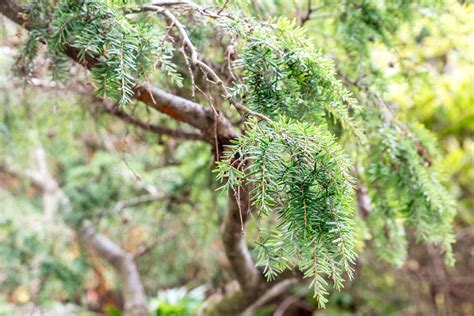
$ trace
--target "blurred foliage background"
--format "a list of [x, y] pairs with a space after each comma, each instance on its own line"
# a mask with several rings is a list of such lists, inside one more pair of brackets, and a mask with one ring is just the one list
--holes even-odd
[[[46, 315], [91, 315], [104, 311], [111, 315], [119, 315], [118, 279], [102, 258], [82, 256], [71, 229], [79, 219], [88, 218], [125, 249], [134, 252], [151, 243], [159, 243], [160, 247], [151, 247], [137, 259], [147, 292], [156, 294], [149, 299], [156, 315], [194, 315], [207, 294], [218, 284], [231, 280], [230, 276], [221, 273], [226, 266], [219, 234], [219, 225], [226, 209], [225, 196], [215, 190], [219, 186], [210, 170], [214, 160], [207, 145], [161, 137], [136, 129], [96, 111], [94, 100], [88, 96], [87, 73], [78, 66], [71, 66], [70, 79], [60, 82], [44, 80], [47, 65], [37, 60], [40, 72], [27, 81], [13, 74], [15, 59], [26, 34], [5, 18], [0, 18], [0, 315], [20, 315], [42, 312]], [[445, 158], [442, 164], [458, 201], [458, 212], [455, 223], [457, 242], [454, 246], [457, 264], [448, 270], [435, 251], [428, 246], [411, 243], [408, 262], [397, 268], [380, 262], [367, 245], [360, 256], [355, 278], [340, 292], [332, 293], [326, 310], [317, 311], [316, 315], [436, 315], [474, 315], [474, 138], [474, 5], [450, 0], [449, 5], [436, 8], [435, 12], [424, 12], [411, 22], [398, 26], [397, 32], [383, 34], [364, 44], [366, 50], [347, 52], [358, 38], [344, 38], [352, 29], [341, 29], [333, 12], [314, 12], [304, 25], [318, 47], [335, 60], [338, 67], [353, 80], [361, 80], [378, 86], [381, 93], [401, 111], [407, 120], [422, 122], [438, 139]], [[71, 200], [70, 212], [45, 216], [41, 195], [32, 182], [17, 176], [38, 168], [37, 152], [46, 155], [47, 165]], [[242, 1], [250, 13], [262, 18], [284, 16], [300, 20], [306, 11], [307, 1]], [[293, 293], [301, 307], [312, 311], [312, 298], [303, 287]], [[156, 197], [145, 203], [125, 205], [119, 203], [150, 194]], [[192, 33], [194, 40], [206, 38], [210, 30], [204, 25]], [[148, 113], [150, 121], [159, 122], [166, 119], [153, 113]], [[165, 78], [156, 77], [164, 87], [168, 84]], [[385, 36], [390, 36], [390, 45], [384, 44]], [[371, 235], [363, 236], [370, 246]], [[371, 58], [361, 58], [368, 50]], [[269, 314], [263, 309], [261, 315]]]

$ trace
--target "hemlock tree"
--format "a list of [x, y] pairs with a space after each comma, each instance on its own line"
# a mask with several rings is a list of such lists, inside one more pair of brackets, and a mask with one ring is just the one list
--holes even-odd
[[[244, 1], [223, 1], [213, 4], [182, 1], [131, 1], [45, 0], [20, 3], [13, 0], [0, 2], [0, 13], [29, 30], [29, 36], [18, 58], [16, 69], [21, 76], [29, 77], [33, 72], [39, 54], [46, 54], [54, 80], [65, 80], [73, 61], [89, 69], [96, 99], [102, 110], [127, 123], [162, 135], [207, 143], [215, 158], [215, 173], [228, 197], [228, 210], [223, 222], [222, 238], [226, 255], [238, 285], [221, 294], [211, 296], [201, 310], [202, 315], [229, 315], [251, 312], [299, 282], [308, 282], [320, 307], [326, 306], [329, 287], [341, 289], [346, 278], [352, 278], [357, 259], [356, 243], [362, 242], [359, 224], [365, 222], [381, 259], [400, 265], [406, 258], [407, 230], [413, 230], [418, 240], [437, 246], [444, 254], [447, 265], [454, 263], [451, 246], [454, 241], [451, 224], [455, 211], [455, 204], [445, 187], [434, 138], [419, 123], [401, 119], [395, 107], [384, 100], [382, 78], [370, 61], [370, 43], [376, 41], [390, 46], [391, 35], [402, 22], [409, 21], [421, 10], [436, 10], [439, 1], [346, 1], [340, 4], [324, 1], [309, 7], [298, 19], [267, 19]], [[82, 218], [76, 225], [89, 245], [109, 260], [122, 276], [126, 311], [130, 315], [147, 315], [146, 298], [132, 257], [101, 235]], [[316, 10], [331, 23], [324, 24], [332, 36], [332, 46], [320, 48], [303, 27], [310, 23]], [[139, 105], [168, 116], [167, 126], [151, 125], [130, 107], [137, 100]], [[254, 241], [255, 257], [251, 256], [245, 238], [246, 221], [251, 217], [257, 222], [258, 238]], [[74, 192], [57, 186], [67, 203], [74, 203]], [[336, 61], [327, 56], [332, 52]]]

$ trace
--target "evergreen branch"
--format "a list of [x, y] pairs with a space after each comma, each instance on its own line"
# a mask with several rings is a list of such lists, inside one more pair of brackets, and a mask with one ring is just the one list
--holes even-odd
[[[251, 110], [233, 98], [229, 92], [223, 81], [212, 68], [200, 59], [197, 50], [189, 38], [183, 24], [168, 10], [163, 10], [158, 7], [154, 9], [158, 13], [164, 14], [172, 23], [177, 28], [183, 39], [185, 46], [190, 50], [191, 54], [191, 64], [199, 67], [206, 73], [212, 77], [217, 85], [222, 89], [224, 93], [224, 97], [235, 107], [239, 110], [246, 112], [253, 116], [269, 122], [271, 121], [269, 118], [262, 114]], [[187, 61], [188, 56], [184, 54], [184, 57]]]
[[[319, 273], [332, 277], [336, 286], [340, 288], [342, 271], [352, 274], [351, 264], [355, 262], [354, 241], [352, 219], [351, 179], [349, 175], [350, 164], [330, 135], [309, 124], [280, 121], [267, 126], [258, 124], [241, 137], [231, 150], [224, 155], [224, 159], [218, 166], [218, 178], [227, 179], [227, 187], [236, 188], [244, 184], [253, 186], [251, 201], [262, 213], [270, 217], [269, 211], [277, 216], [278, 223], [277, 227], [278, 231], [264, 237], [258, 248], [259, 252], [257, 265], [262, 265], [266, 276], [270, 280], [274, 279], [278, 273], [289, 267], [296, 266], [305, 272], [305, 277], [312, 277], [314, 290], [320, 304], [324, 306], [326, 289]], [[321, 247], [317, 261], [319, 268], [315, 269], [314, 252], [307, 251], [308, 245]], [[271, 155], [271, 165], [262, 157], [262, 153]], [[234, 161], [235, 157], [241, 157], [239, 161]], [[337, 269], [338, 264], [343, 269]], [[259, 220], [264, 221], [260, 216]]]
[[[134, 98], [143, 102], [153, 108], [177, 120], [188, 124], [201, 130], [206, 139], [213, 139], [215, 132], [213, 128], [214, 124], [217, 126], [217, 134], [220, 145], [227, 144], [236, 137], [236, 133], [230, 122], [222, 115], [216, 118], [213, 111], [196, 103], [166, 92], [148, 83], [138, 84], [134, 87]], [[27, 12], [13, 0], [0, 1], [0, 12], [13, 21], [31, 30], [32, 26], [31, 22], [27, 18]], [[69, 57], [90, 69], [99, 64], [99, 60], [98, 56], [86, 55], [83, 61], [79, 58], [80, 54], [80, 50], [71, 46], [65, 46], [64, 53]], [[42, 21], [38, 24], [45, 25], [48, 21]]]
[[121, 119], [126, 122], [136, 126], [146, 131], [150, 131], [159, 135], [168, 135], [175, 138], [181, 138], [187, 140], [204, 140], [202, 133], [196, 132], [191, 132], [178, 129], [174, 129], [157, 125], [150, 124], [143, 121], [129, 114], [122, 109], [118, 106], [114, 105], [106, 100], [101, 100], [104, 105], [101, 109], [108, 113], [113, 115]]
[[133, 256], [121, 248], [106, 236], [99, 233], [96, 230], [90, 223], [84, 223], [78, 232], [78, 236], [82, 245], [89, 251], [96, 252], [107, 260], [117, 271], [120, 277], [123, 288], [122, 291], [124, 295], [125, 303], [125, 314], [130, 315], [145, 316], [149, 315], [146, 297], [141, 279], [140, 278], [135, 261]]

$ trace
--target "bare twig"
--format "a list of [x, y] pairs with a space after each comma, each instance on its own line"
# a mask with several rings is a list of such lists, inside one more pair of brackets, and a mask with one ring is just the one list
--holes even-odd
[[230, 0], [225, 0], [221, 7], [218, 11], [217, 14], [220, 15], [225, 9], [229, 1]]
[[107, 100], [102, 100], [103, 105], [102, 109], [107, 113], [111, 114], [121, 119], [126, 122], [145, 130], [156, 134], [163, 135], [167, 135], [176, 138], [181, 138], [187, 140], [205, 140], [204, 135], [200, 132], [196, 132], [186, 131], [179, 129], [174, 129], [162, 126], [150, 124], [145, 122], [126, 112], [116, 105]]
[[286, 279], [278, 282], [271, 287], [262, 294], [253, 304], [248, 307], [242, 315], [244, 316], [248, 316], [252, 315], [253, 311], [279, 296], [283, 294], [287, 291], [293, 286], [297, 284], [300, 281], [296, 278]]
[[[224, 96], [233, 106], [239, 110], [246, 112], [251, 115], [271, 123], [271, 119], [264, 115], [260, 113], [253, 111], [242, 104], [236, 100], [232, 97], [223, 81], [212, 68], [200, 59], [198, 52], [196, 48], [191, 41], [186, 31], [184, 26], [169, 10], [158, 7], [154, 7], [155, 9], [154, 10], [158, 13], [165, 15], [175, 26], [178, 30], [183, 40], [184, 45], [188, 48], [191, 54], [190, 60], [192, 65], [197, 66], [204, 72], [209, 75], [222, 90], [224, 94]], [[185, 53], [183, 58], [187, 59], [188, 57]], [[153, 7], [148, 9], [151, 10]]]
[[147, 203], [153, 202], [158, 200], [164, 198], [164, 195], [160, 194], [145, 194], [147, 195], [143, 195], [126, 200], [117, 202], [110, 210], [114, 213], [118, 213], [124, 209], [130, 207], [136, 206]]

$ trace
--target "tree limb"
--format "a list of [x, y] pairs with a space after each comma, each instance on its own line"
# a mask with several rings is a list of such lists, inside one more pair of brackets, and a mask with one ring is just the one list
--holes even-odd
[[235, 192], [229, 191], [228, 208], [227, 214], [224, 220], [222, 237], [226, 255], [230, 263], [240, 287], [244, 289], [248, 289], [256, 286], [261, 279], [261, 274], [256, 267], [250, 255], [243, 233], [246, 220], [249, 214], [249, 193], [247, 187], [238, 187]]
[[100, 108], [105, 112], [115, 116], [126, 122], [138, 127], [146, 131], [152, 132], [159, 135], [167, 135], [176, 138], [181, 138], [187, 140], [203, 140], [205, 139], [204, 135], [200, 132], [194, 132], [186, 131], [179, 129], [174, 129], [166, 127], [151, 124], [143, 121], [137, 118], [126, 112], [119, 107], [108, 100], [101, 100], [104, 106]]
[[[77, 232], [78, 239], [84, 247], [89, 251], [94, 251], [107, 260], [116, 270], [121, 280], [123, 298], [125, 302], [125, 316], [149, 316], [147, 299], [133, 255], [125, 251], [105, 236], [96, 232], [94, 227], [89, 223], [83, 223], [83, 225]], [[50, 172], [47, 164], [46, 155], [43, 148], [40, 145], [35, 151], [35, 160], [38, 167], [38, 172], [29, 171], [27, 174], [43, 192], [43, 200], [48, 202], [50, 206], [51, 212], [55, 213], [61, 204], [67, 208], [69, 205], [69, 199], [61, 189], [56, 180]]]
[[[230, 122], [221, 114], [216, 116], [214, 110], [183, 98], [164, 91], [148, 83], [141, 84], [137, 82], [134, 98], [143, 102], [149, 106], [177, 120], [188, 124], [202, 131], [203, 135], [210, 140], [216, 138], [221, 146], [227, 144], [237, 136], [236, 132]], [[31, 26], [27, 18], [27, 13], [15, 0], [4, 0], [0, 2], [0, 12], [8, 18], [30, 30]], [[89, 69], [93, 67], [98, 63], [97, 59], [89, 55], [80, 63], [79, 50], [73, 47], [66, 47], [64, 51], [66, 55]]]
[[78, 237], [80, 242], [87, 251], [91, 252], [95, 252], [105, 259], [115, 268], [119, 275], [122, 287], [122, 292], [125, 303], [125, 315], [130, 316], [149, 316], [147, 299], [133, 255], [125, 251], [104, 235], [98, 233], [90, 223], [84, 223], [78, 232]]

